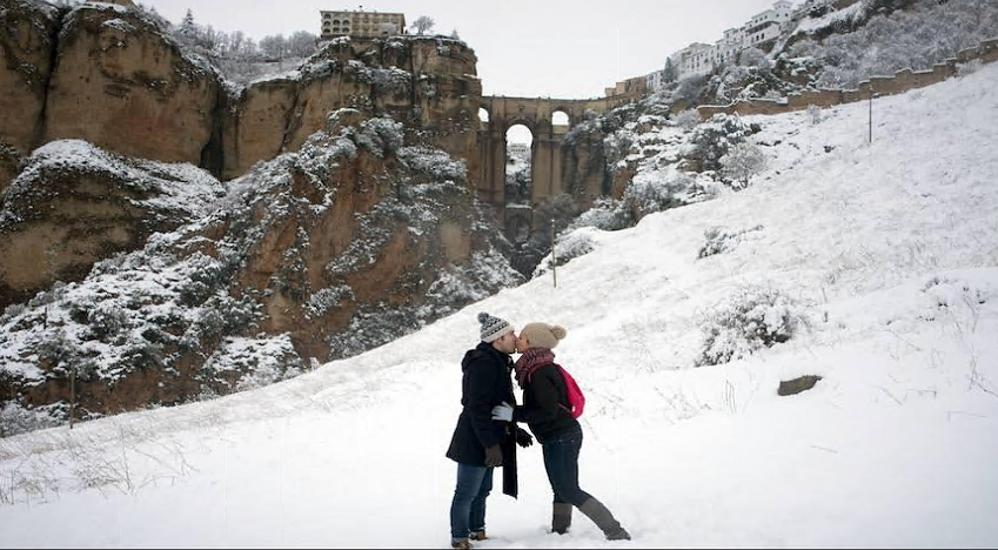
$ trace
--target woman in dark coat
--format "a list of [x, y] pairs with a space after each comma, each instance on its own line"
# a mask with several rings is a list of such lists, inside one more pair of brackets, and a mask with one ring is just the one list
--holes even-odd
[[630, 535], [601, 502], [580, 488], [578, 478], [578, 460], [583, 438], [581, 427], [571, 412], [567, 388], [559, 366], [555, 363], [552, 348], [567, 335], [564, 328], [543, 323], [530, 323], [523, 328], [517, 340], [517, 351], [523, 353], [515, 364], [516, 378], [523, 391], [523, 405], [514, 408], [512, 421], [526, 423], [542, 447], [545, 467], [554, 494], [552, 521], [552, 531], [563, 535], [570, 526], [573, 506], [577, 508], [600, 528], [608, 540], [630, 540]]

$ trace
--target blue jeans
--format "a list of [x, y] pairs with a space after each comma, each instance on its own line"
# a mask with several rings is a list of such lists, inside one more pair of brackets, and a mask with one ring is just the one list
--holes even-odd
[[578, 459], [583, 439], [581, 427], [574, 427], [549, 438], [542, 443], [542, 447], [545, 467], [554, 495], [554, 503], [569, 503], [576, 507], [580, 506], [593, 496], [579, 488], [578, 473]]
[[451, 537], [453, 541], [463, 540], [469, 537], [470, 532], [484, 530], [485, 526], [486, 500], [492, 488], [492, 482], [494, 468], [490, 467], [469, 465], [459, 463], [457, 473], [457, 483], [450, 510]]

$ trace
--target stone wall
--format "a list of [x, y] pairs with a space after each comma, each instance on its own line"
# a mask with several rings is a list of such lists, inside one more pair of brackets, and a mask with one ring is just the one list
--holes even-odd
[[761, 114], [777, 114], [805, 109], [811, 105], [826, 107], [870, 99], [871, 93], [876, 96], [893, 95], [935, 84], [959, 74], [959, 64], [978, 60], [983, 63], [998, 62], [998, 38], [982, 42], [979, 46], [960, 51], [957, 56], [936, 64], [930, 70], [916, 71], [905, 69], [896, 72], [894, 76], [889, 77], [873, 76], [870, 80], [861, 82], [857, 89], [841, 90], [812, 90], [797, 94], [790, 94], [785, 101], [763, 100], [744, 100], [725, 105], [702, 105], [697, 107], [698, 112], [705, 119], [719, 113], [748, 115]]

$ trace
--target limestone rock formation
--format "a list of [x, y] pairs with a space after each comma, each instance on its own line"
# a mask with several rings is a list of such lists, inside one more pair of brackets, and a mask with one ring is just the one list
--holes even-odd
[[[266, 160], [284, 152], [297, 150], [309, 135], [322, 128], [328, 113], [340, 108], [354, 108], [373, 115], [387, 114], [406, 125], [407, 141], [429, 139], [437, 146], [451, 154], [475, 162], [477, 154], [478, 109], [482, 86], [475, 75], [476, 58], [473, 51], [461, 42], [437, 37], [397, 36], [385, 39], [351, 40], [345, 37], [330, 42], [296, 71], [277, 78], [253, 83], [244, 89], [225, 112], [222, 136], [224, 164], [223, 179], [237, 177], [259, 160]], [[478, 174], [475, 166], [468, 166], [471, 177]]]
[[324, 129], [308, 138], [296, 153], [285, 153], [231, 182], [226, 197], [213, 205], [211, 214], [171, 232], [155, 234], [141, 250], [102, 261], [80, 282], [57, 286], [35, 296], [29, 303], [9, 307], [0, 318], [0, 399], [5, 407], [63, 420], [68, 412], [71, 373], [75, 378], [79, 418], [97, 416], [153, 404], [173, 404], [271, 382], [299, 373], [317, 361], [354, 354], [384, 342], [520, 280], [499, 250], [509, 245], [477, 205], [468, 184], [465, 163], [428, 144], [405, 143], [403, 125], [387, 117], [370, 118], [358, 110], [340, 110], [328, 119]]
[[42, 131], [42, 118], [59, 20], [58, 10], [44, 3], [25, 0], [4, 0], [0, 9], [0, 54], [4, 58], [0, 70], [0, 166], [0, 192], [13, 177], [12, 158], [31, 151], [39, 139]]
[[210, 66], [182, 53], [177, 44], [134, 8], [104, 3], [86, 3], [74, 9], [63, 19], [45, 105], [41, 143], [59, 139], [78, 138], [118, 154], [170, 162], [186, 162], [200, 166], [214, 130], [213, 115], [220, 102], [220, 78]]
[[69, 282], [83, 279], [96, 261], [120, 252], [140, 248], [152, 232], [170, 230], [204, 215], [212, 202], [224, 192], [222, 185], [207, 173], [190, 165], [157, 163], [113, 155], [80, 140], [53, 141], [36, 150], [27, 161], [25, 169], [0, 198], [0, 295], [0, 308], [25, 300], [57, 281]]
[[[0, 306], [7, 306], [0, 318], [0, 407], [6, 417], [64, 420], [69, 412], [70, 378], [75, 380], [79, 419], [157, 404], [173, 404], [277, 381], [322, 361], [359, 353], [523, 279], [508, 266], [509, 244], [475, 199], [481, 83], [475, 75], [475, 54], [465, 43], [441, 37], [400, 36], [383, 39], [332, 41], [293, 73], [234, 89], [207, 64], [182, 50], [154, 20], [127, 2], [88, 4], [50, 12], [27, 0], [2, 0], [20, 5], [38, 36], [34, 57], [21, 72], [48, 75], [32, 84], [34, 104], [11, 105], [0, 131]], [[0, 80], [0, 99], [25, 93], [29, 81], [9, 70]], [[0, 28], [12, 25], [15, 13], [0, 9]]]
[[9, 183], [16, 175], [20, 170], [20, 164], [22, 156], [18, 150], [8, 145], [0, 144], [0, 196], [4, 191]]

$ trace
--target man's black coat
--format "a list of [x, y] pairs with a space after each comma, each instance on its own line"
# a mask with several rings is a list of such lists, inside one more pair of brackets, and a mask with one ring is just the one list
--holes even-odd
[[491, 343], [482, 342], [475, 348], [467, 352], [462, 361], [462, 411], [458, 419], [446, 456], [457, 462], [477, 466], [485, 466], [485, 448], [498, 444], [502, 450], [504, 475], [503, 492], [515, 497], [517, 492], [515, 444], [515, 424], [491, 420], [492, 407], [505, 402], [512, 406], [516, 404], [511, 375], [513, 364], [510, 356], [495, 349]]

